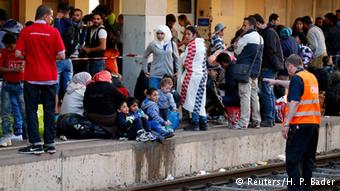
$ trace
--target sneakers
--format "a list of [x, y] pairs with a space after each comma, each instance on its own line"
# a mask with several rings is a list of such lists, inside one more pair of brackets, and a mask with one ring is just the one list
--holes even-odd
[[149, 139], [147, 133], [144, 129], [139, 129], [141, 130], [137, 131], [136, 141], [144, 142], [149, 141]]
[[5, 136], [1, 138], [0, 139], [0, 146], [3, 147], [11, 146], [12, 144], [11, 140], [11, 136]]
[[170, 138], [174, 136], [174, 133], [169, 131], [161, 135], [165, 138], [165, 139]]
[[273, 127], [274, 125], [273, 121], [269, 120], [265, 120], [261, 122], [260, 126], [263, 127]]
[[202, 131], [207, 131], [208, 130], [207, 127], [207, 122], [200, 122], [199, 125], [199, 130]]
[[226, 120], [224, 116], [221, 115], [221, 117], [220, 115], [216, 121], [219, 123], [228, 125], [228, 123], [229, 125], [228, 120]]
[[42, 145], [30, 145], [30, 146], [23, 148], [22, 148], [18, 150], [20, 152], [18, 153], [25, 154], [34, 154], [39, 155], [45, 152], [44, 151], [44, 150]]
[[238, 123], [234, 125], [233, 128], [238, 129], [243, 129], [248, 127], [242, 126]]
[[191, 122], [189, 127], [184, 128], [185, 131], [199, 131], [200, 129], [199, 130], [199, 125], [196, 123]]
[[119, 140], [122, 141], [128, 141], [128, 138], [126, 137], [119, 137]]
[[154, 141], [158, 138], [155, 136], [150, 132], [146, 132], [146, 135], [150, 141]]
[[24, 154], [32, 154], [39, 155], [45, 152], [51, 154], [57, 153], [56, 152], [55, 146], [51, 145], [43, 145], [45, 146], [39, 145], [33, 145], [23, 148], [19, 149], [19, 153]]
[[208, 115], [207, 118], [209, 120], [218, 120], [219, 118], [218, 114], [217, 116], [215, 116], [217, 115], [213, 116]]
[[57, 153], [56, 152], [55, 146], [51, 145], [47, 146], [45, 145], [43, 146], [44, 152], [51, 154]]
[[248, 128], [260, 128], [260, 122], [256, 121], [254, 121], [250, 124], [249, 124]]
[[164, 141], [164, 137], [159, 133], [154, 131], [152, 131], [151, 134], [156, 137], [156, 141], [160, 143], [162, 143]]
[[21, 134], [19, 135], [17, 135], [13, 134], [11, 138], [11, 140], [16, 141], [23, 141], [23, 138]]

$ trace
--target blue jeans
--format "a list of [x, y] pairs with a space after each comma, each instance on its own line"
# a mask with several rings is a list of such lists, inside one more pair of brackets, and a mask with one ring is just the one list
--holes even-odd
[[54, 145], [54, 123], [55, 117], [54, 110], [55, 106], [56, 88], [57, 85], [42, 85], [32, 84], [25, 81], [24, 88], [24, 94], [26, 110], [27, 122], [27, 130], [28, 134], [29, 142], [34, 145], [41, 145], [42, 143], [39, 132], [38, 118], [37, 114], [39, 99], [40, 98], [43, 105], [44, 117], [44, 131], [43, 135], [44, 139], [44, 143], [47, 145]]
[[157, 121], [151, 120], [147, 122], [149, 123], [148, 124], [151, 130], [156, 132], [160, 134], [162, 136], [166, 136], [169, 132], [163, 128], [162, 127]]
[[199, 123], [204, 124], [208, 123], [207, 122], [207, 117], [205, 116], [201, 116], [197, 113], [193, 112], [192, 115], [191, 123], [195, 125], [198, 125]]
[[25, 105], [23, 91], [23, 82], [19, 83], [9, 83], [5, 81], [4, 81], [2, 85], [1, 97], [2, 105], [1, 104], [2, 110], [2, 125], [3, 135], [7, 136], [12, 134], [11, 129], [10, 117], [11, 113], [11, 107], [12, 109], [15, 123], [14, 124], [14, 133], [17, 135], [21, 135], [23, 131], [23, 128], [25, 128], [26, 124]]
[[104, 60], [93, 60], [89, 62], [89, 73], [92, 75], [90, 76], [94, 76], [97, 73], [104, 69], [105, 64]]
[[161, 78], [151, 77], [149, 79], [149, 88], [161, 89], [160, 88], [160, 84]]
[[[261, 115], [262, 121], [269, 120], [272, 122], [276, 121], [275, 120], [275, 97], [274, 92], [273, 85], [269, 85], [269, 83], [265, 82], [262, 80], [261, 79], [260, 92], [261, 106]], [[275, 79], [277, 74], [277, 72], [273, 70], [268, 69], [261, 71], [260, 75], [262, 79], [265, 78]]]
[[57, 63], [58, 76], [58, 80], [57, 91], [56, 89], [57, 94], [59, 93], [59, 89], [61, 89], [64, 93], [68, 85], [68, 83], [72, 80], [73, 72], [73, 68], [72, 61], [69, 59], [65, 59], [63, 60], [57, 60], [56, 65]]

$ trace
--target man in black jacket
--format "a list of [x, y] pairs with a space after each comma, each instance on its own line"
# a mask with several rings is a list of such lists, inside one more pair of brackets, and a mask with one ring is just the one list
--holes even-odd
[[[282, 50], [279, 37], [275, 30], [272, 28], [267, 26], [264, 21], [263, 17], [259, 14], [255, 14], [254, 17], [257, 22], [257, 28], [262, 36], [264, 40], [264, 47], [262, 61], [262, 66], [261, 71], [260, 78], [266, 78], [275, 79], [277, 75], [278, 70], [284, 69], [283, 56]], [[273, 88], [273, 86], [268, 83], [261, 80], [260, 85], [260, 90], [261, 110], [261, 119], [262, 117], [261, 127], [273, 127], [275, 120], [275, 98]]]

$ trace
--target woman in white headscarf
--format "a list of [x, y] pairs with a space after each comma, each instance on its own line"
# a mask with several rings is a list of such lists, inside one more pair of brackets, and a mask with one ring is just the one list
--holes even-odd
[[84, 109], [83, 102], [84, 95], [86, 88], [87, 83], [91, 81], [91, 76], [89, 73], [85, 72], [82, 72], [75, 74], [72, 79], [66, 90], [61, 107], [61, 110], [60, 115], [68, 114], [72, 113], [73, 114], [78, 114], [82, 116], [83, 116]]
[[[170, 29], [165, 25], [159, 25], [155, 31], [155, 36], [154, 40], [150, 43], [144, 53], [144, 58], [143, 69], [146, 75], [149, 76], [149, 87], [160, 89], [160, 80], [165, 76], [163, 75], [173, 76], [175, 75], [175, 71], [177, 71], [179, 64], [179, 57], [176, 43], [172, 41], [172, 37]], [[151, 62], [150, 71], [148, 71], [148, 57], [153, 53], [153, 61]]]

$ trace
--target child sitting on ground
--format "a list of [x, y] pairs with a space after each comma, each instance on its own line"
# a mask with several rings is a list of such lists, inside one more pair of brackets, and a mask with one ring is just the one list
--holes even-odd
[[173, 87], [173, 82], [171, 78], [169, 77], [165, 77], [161, 80], [160, 85], [161, 89], [158, 90], [158, 94], [159, 96], [158, 101], [158, 105], [161, 117], [165, 120], [167, 120], [167, 118], [169, 111], [177, 111], [176, 104], [174, 100], [173, 94], [171, 93], [172, 85]]
[[118, 124], [120, 137], [124, 139], [125, 137], [129, 140], [133, 140], [145, 142], [150, 140], [149, 139], [147, 133], [143, 128], [142, 124], [140, 120], [141, 119], [136, 118], [132, 115], [129, 115], [129, 109], [126, 102], [124, 101], [118, 105], [117, 114], [116, 120]]
[[160, 134], [166, 138], [174, 136], [173, 131], [165, 130], [165, 126], [171, 126], [171, 122], [165, 120], [160, 116], [158, 104], [157, 105], [158, 97], [158, 92], [155, 88], [150, 88], [146, 90], [146, 98], [143, 102], [141, 106], [141, 107], [145, 113], [149, 116], [149, 122], [153, 121], [157, 123], [154, 125], [150, 125], [151, 129], [156, 132]]
[[129, 108], [129, 116], [131, 116], [135, 117], [135, 120], [140, 120], [143, 128], [147, 133], [146, 134], [149, 139], [149, 140], [153, 141], [157, 139], [159, 140], [157, 141], [161, 141], [165, 138], [161, 137], [158, 137], [158, 133], [156, 136], [151, 130], [148, 120], [149, 117], [142, 111], [144, 110], [139, 109], [138, 105], [138, 101], [136, 98], [132, 97], [128, 97], [127, 100], [127, 105]]

